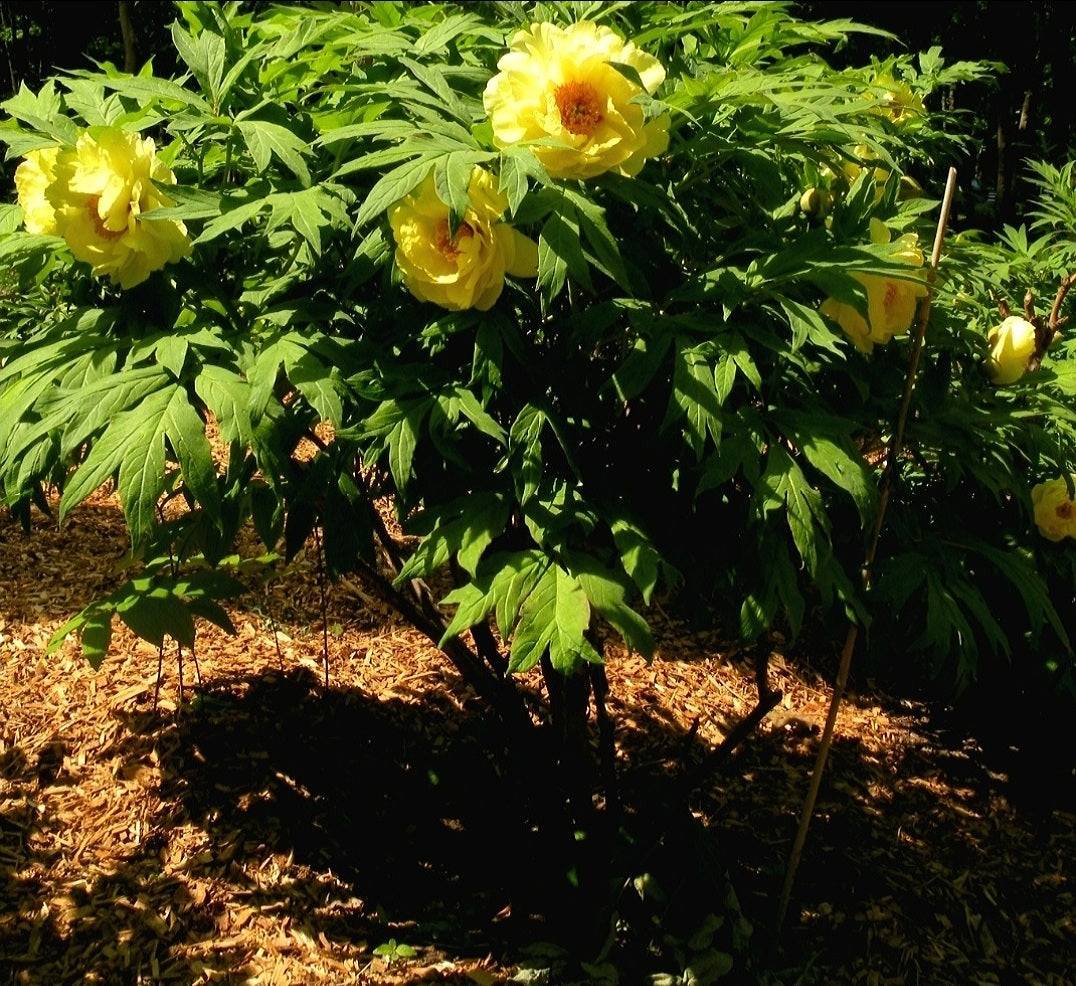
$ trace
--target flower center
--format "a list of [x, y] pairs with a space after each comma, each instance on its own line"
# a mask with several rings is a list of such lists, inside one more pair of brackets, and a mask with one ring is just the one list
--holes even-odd
[[1066, 521], [1072, 519], [1074, 514], [1074, 506], [1071, 500], [1057, 506], [1055, 512], [1058, 518]]
[[[114, 240], [122, 236], [127, 230], [114, 231], [106, 227], [99, 213], [99, 196], [91, 196], [87, 198], [86, 208], [97, 233], [101, 237], [108, 240]], [[131, 208], [128, 205], [128, 213]]]
[[602, 121], [601, 102], [597, 90], [589, 83], [577, 81], [569, 81], [557, 87], [554, 94], [562, 124], [570, 132], [577, 135], [590, 136]]
[[460, 251], [457, 245], [461, 237], [470, 237], [474, 235], [474, 229], [466, 222], [461, 223], [454, 238], [450, 236], [448, 219], [442, 219], [438, 225], [435, 237], [435, 244], [439, 252], [448, 260], [454, 260], [459, 256]]
[[898, 286], [896, 282], [892, 281], [887, 281], [885, 286], [884, 307], [888, 310], [892, 308], [897, 299], [898, 291]]

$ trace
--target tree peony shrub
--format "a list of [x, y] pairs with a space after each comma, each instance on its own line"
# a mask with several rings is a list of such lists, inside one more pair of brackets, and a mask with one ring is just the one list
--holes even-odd
[[[573, 23], [559, 7], [385, 3], [353, 7], [180, 4], [174, 38], [188, 71], [176, 81], [101, 67], [9, 98], [0, 132], [18, 166], [16, 204], [0, 206], [0, 249], [20, 291], [5, 317], [0, 374], [0, 493], [23, 521], [50, 486], [61, 491], [60, 519], [102, 483], [114, 479], [142, 570], [64, 627], [100, 662], [116, 615], [149, 640], [192, 642], [198, 618], [229, 624], [218, 601], [239, 588], [228, 566], [237, 530], [250, 521], [268, 548], [290, 557], [317, 527], [331, 573], [356, 572], [396, 600], [507, 719], [529, 720], [504, 669], [578, 677], [599, 667], [610, 640], [650, 655], [649, 605], [702, 606], [725, 631], [750, 642], [775, 625], [794, 636], [809, 612], [886, 626], [870, 638], [973, 665], [977, 645], [994, 647], [1056, 616], [1040, 575], [1031, 486], [1075, 469], [1063, 348], [1049, 354], [1033, 394], [985, 386], [982, 324], [1003, 290], [1018, 298], [1044, 267], [1013, 265], [956, 231], [948, 242], [909, 416], [908, 444], [870, 591], [861, 584], [864, 544], [877, 513], [881, 456], [900, 404], [917, 310], [928, 289], [921, 245], [932, 241], [946, 162], [961, 152], [960, 128], [931, 94], [982, 77], [983, 66], [944, 63], [938, 51], [837, 71], [825, 60], [856, 26], [797, 21], [783, 5], [603, 4]], [[1020, 589], [1025, 627], [1000, 628], [976, 580], [983, 570]], [[390, 495], [413, 547], [394, 543], [373, 504]], [[446, 599], [431, 600], [416, 582], [438, 571], [453, 582]], [[205, 432], [211, 420], [228, 449], [227, 466], [215, 462]], [[180, 497], [191, 509], [162, 525], [157, 505]], [[295, 450], [317, 428], [317, 456], [308, 463]], [[911, 171], [924, 197], [903, 195]]]

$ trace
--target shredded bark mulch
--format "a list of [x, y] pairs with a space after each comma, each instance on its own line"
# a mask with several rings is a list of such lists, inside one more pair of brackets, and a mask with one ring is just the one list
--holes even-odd
[[[111, 654], [95, 673], [71, 640], [50, 658], [44, 652], [53, 633], [82, 606], [112, 589], [128, 542], [116, 502], [103, 491], [73, 512], [61, 529], [39, 514], [28, 537], [10, 519], [0, 519], [0, 984], [209, 983], [281, 984], [542, 982], [511, 918], [512, 889], [532, 834], [519, 832], [490, 748], [498, 739], [479, 702], [434, 648], [352, 580], [325, 586], [313, 555], [298, 560], [292, 573], [254, 589], [231, 606], [236, 637], [206, 627], [194, 654], [151, 648], [118, 625]], [[1063, 767], [1028, 785], [1037, 765], [992, 762], [975, 739], [939, 723], [925, 705], [860, 694], [846, 702], [784, 934], [777, 940], [771, 923], [830, 693], [824, 678], [774, 640], [770, 678], [785, 698], [720, 771], [706, 775], [690, 796], [691, 815], [709, 850], [726, 865], [753, 943], [721, 982], [1071, 986], [1076, 925], [1071, 869], [1076, 832], [1069, 747], [1055, 752]], [[663, 782], [714, 749], [757, 700], [750, 662], [718, 637], [664, 620], [654, 662], [613, 653], [609, 670], [625, 804], [661, 794]]]

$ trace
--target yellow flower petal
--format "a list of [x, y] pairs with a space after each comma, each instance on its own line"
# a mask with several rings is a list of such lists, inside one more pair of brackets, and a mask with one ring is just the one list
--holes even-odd
[[17, 191], [18, 203], [23, 210], [25, 228], [29, 233], [42, 235], [54, 235], [56, 231], [55, 210], [48, 197], [48, 191], [55, 181], [55, 169], [60, 150], [57, 146], [35, 150], [27, 154], [16, 170], [14, 179]]
[[865, 319], [853, 305], [840, 302], [831, 297], [825, 300], [819, 309], [820, 313], [837, 322], [850, 338], [858, 350], [865, 352], [871, 352], [872, 344], [870, 337], [870, 328]]
[[504, 241], [507, 273], [515, 277], [536, 277], [538, 270], [538, 248], [535, 242], [511, 227], [505, 225], [500, 228]]
[[[867, 315], [865, 319], [854, 306], [829, 298], [820, 306], [819, 311], [839, 324], [860, 351], [869, 353], [875, 344], [885, 344], [894, 336], [907, 332], [911, 327], [920, 299], [927, 295], [928, 287], [922, 279], [908, 280], [881, 275], [854, 273], [852, 277], [862, 285], [867, 295]], [[905, 234], [897, 242], [894, 259], [916, 268], [922, 268], [924, 257], [913, 234]], [[871, 219], [871, 238], [874, 243], [889, 243], [891, 235], [887, 227], [878, 220]]]
[[922, 97], [913, 91], [907, 83], [897, 81], [888, 75], [875, 78], [871, 85], [881, 92], [868, 91], [868, 98], [878, 98], [878, 107], [874, 112], [887, 117], [895, 123], [901, 124], [923, 116], [925, 109]]

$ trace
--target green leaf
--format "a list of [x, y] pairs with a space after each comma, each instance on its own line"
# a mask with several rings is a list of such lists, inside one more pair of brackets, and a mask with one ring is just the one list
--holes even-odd
[[171, 334], [165, 334], [158, 339], [154, 347], [155, 353], [158, 363], [166, 369], [177, 381], [180, 377], [190, 348], [189, 341], [184, 337]]
[[472, 117], [442, 73], [435, 67], [419, 63], [409, 58], [400, 56], [398, 60], [414, 77], [438, 97], [439, 107], [443, 115], [445, 111], [468, 128], [472, 121]]
[[338, 427], [342, 424], [344, 415], [341, 393], [344, 389], [342, 375], [337, 367], [328, 367], [320, 355], [300, 345], [286, 347], [283, 354], [285, 367], [290, 381], [315, 410], [321, 420], [331, 422]]
[[872, 473], [862, 458], [847, 444], [841, 443], [817, 432], [797, 439], [809, 462], [839, 487], [849, 493], [858, 508], [862, 524], [866, 527], [873, 520], [877, 503], [877, 490], [874, 484]]
[[781, 298], [780, 304], [788, 320], [792, 333], [792, 352], [798, 351], [806, 341], [810, 341], [815, 345], [834, 353], [839, 353], [840, 349], [837, 343], [838, 336], [830, 327], [816, 309], [787, 298]]
[[207, 362], [201, 366], [194, 379], [194, 390], [216, 418], [221, 439], [227, 443], [237, 442], [247, 448], [253, 442], [249, 407], [251, 389], [248, 383], [234, 371]]
[[465, 32], [481, 29], [482, 23], [480, 19], [468, 13], [457, 13], [446, 17], [443, 21], [424, 30], [415, 43], [413, 50], [418, 54], [423, 55], [444, 50], [450, 42]]
[[358, 229], [415, 190], [426, 178], [435, 164], [435, 159], [424, 156], [416, 160], [409, 161], [384, 175], [374, 184], [356, 215], [355, 224]]
[[514, 214], [528, 191], [528, 180], [526, 171], [519, 154], [503, 153], [498, 183], [498, 190], [508, 198], [510, 214]]
[[742, 471], [744, 475], [753, 481], [758, 475], [759, 469], [758, 462], [760, 451], [750, 432], [738, 428], [725, 432], [718, 448], [703, 461], [701, 473], [695, 491], [697, 495], [714, 488], [721, 486]]
[[212, 110], [208, 103], [195, 93], [170, 80], [148, 76], [125, 76], [116, 78], [99, 78], [100, 83], [104, 87], [135, 98], [143, 102], [162, 100], [187, 106], [210, 117]]
[[[38, 147], [49, 146], [50, 143], [73, 144], [78, 137], [78, 127], [64, 114], [62, 98], [56, 89], [54, 81], [48, 80], [38, 93], [34, 93], [21, 81], [15, 94], [1, 104], [6, 113], [37, 131], [54, 137], [53, 143], [33, 135], [25, 137], [16, 131], [0, 130], [0, 137], [19, 155]], [[21, 144], [20, 138], [30, 141], [24, 148]]]
[[590, 624], [590, 606], [587, 595], [579, 581], [554, 562], [543, 574], [522, 604], [510, 651], [509, 672], [523, 672], [536, 665], [547, 649], [554, 669], [564, 674], [571, 673], [583, 662], [601, 663], [601, 658], [584, 635]]
[[261, 46], [250, 44], [246, 51], [231, 67], [215, 89], [215, 99], [218, 103], [223, 103], [248, 66], [256, 60], [264, 57], [264, 52]]
[[57, 651], [71, 633], [78, 631], [83, 654], [94, 670], [98, 670], [107, 655], [112, 635], [112, 607], [95, 604], [91, 604], [57, 630], [50, 640], [46, 650], [46, 656], [50, 656]]
[[93, 669], [98, 670], [107, 654], [112, 639], [112, 613], [99, 613], [87, 617], [81, 631], [80, 640], [83, 653]]
[[761, 479], [757, 492], [762, 498], [764, 511], [779, 507], [784, 507], [789, 528], [798, 551], [807, 569], [813, 576], [818, 577], [821, 563], [828, 554], [828, 540], [825, 534], [828, 523], [820, 495], [807, 481], [799, 467], [787, 452], [780, 445], [773, 445], [769, 452], [766, 469]]
[[[194, 239], [195, 244], [204, 244], [229, 231], [240, 227], [248, 220], [254, 217], [271, 205], [270, 197], [262, 197], [247, 201], [229, 208], [218, 216], [210, 220], [199, 235]], [[228, 200], [223, 200], [222, 205], [232, 205]]]
[[622, 579], [589, 556], [573, 551], [569, 556], [570, 570], [582, 587], [591, 606], [616, 629], [631, 650], [649, 659], [655, 650], [655, 642], [649, 627], [644, 619], [627, 604], [627, 589]]
[[216, 517], [220, 511], [220, 498], [217, 485], [217, 474], [210, 444], [205, 433], [205, 423], [190, 403], [186, 391], [178, 388], [162, 416], [161, 425], [176, 455], [187, 487], [191, 494], [208, 513], [209, 517]]
[[61, 522], [70, 510], [118, 472], [123, 475], [123, 491], [121, 498], [133, 542], [138, 544], [152, 529], [157, 501], [164, 488], [164, 442], [158, 424], [170, 401], [176, 387], [172, 386], [149, 395], [137, 409], [122, 412], [115, 417], [99, 440], [94, 443], [84, 463], [77, 470], [65, 488], [60, 509]]
[[278, 158], [305, 186], [309, 186], [311, 182], [309, 171], [303, 157], [307, 150], [307, 143], [284, 126], [266, 121], [249, 119], [236, 121], [236, 125], [254, 160], [259, 172], [267, 171], [272, 157]]
[[661, 556], [643, 530], [626, 516], [622, 514], [612, 520], [610, 527], [623, 567], [639, 590], [645, 603], [649, 605], [653, 592], [657, 585], [662, 560]]
[[414, 409], [399, 419], [388, 436], [389, 460], [390, 470], [398, 490], [405, 491], [410, 480], [414, 453], [418, 442], [418, 429], [425, 414], [425, 408]]
[[761, 390], [762, 383], [760, 374], [751, 356], [747, 343], [738, 333], [730, 332], [721, 333], [718, 341], [720, 346], [731, 356], [736, 366], [757, 390]]
[[[166, 636], [171, 636], [185, 646], [193, 647], [195, 630], [193, 616], [202, 615], [231, 633], [235, 632], [230, 620], [212, 598], [235, 594], [244, 588], [235, 579], [216, 571], [198, 571], [177, 580], [151, 575], [140, 575], [126, 582], [106, 598], [89, 605], [57, 631], [49, 645], [48, 654], [54, 653], [69, 633], [80, 629], [84, 653], [97, 667], [105, 655], [111, 636], [111, 618], [115, 612], [140, 637], [160, 647]], [[165, 561], [157, 558], [150, 566], [159, 568]]]
[[741, 606], [740, 615], [740, 638], [745, 641], [752, 641], [769, 628], [776, 613], [777, 605], [776, 600], [772, 595], [763, 598], [754, 592], [750, 592], [745, 597]]
[[442, 647], [452, 638], [484, 620], [492, 608], [494, 601], [490, 594], [475, 583], [471, 582], [457, 588], [441, 600], [441, 605], [456, 605], [456, 611], [440, 640], [438, 646]]
[[186, 647], [193, 647], [195, 640], [194, 620], [186, 604], [162, 586], [155, 586], [144, 594], [133, 595], [116, 605], [116, 612], [127, 626], [140, 638], [158, 647], [163, 646], [165, 637], [170, 636]]
[[527, 404], [521, 410], [511, 428], [510, 435], [510, 446], [514, 460], [518, 455], [519, 463], [513, 470], [517, 494], [520, 504], [525, 505], [533, 496], [537, 490], [542, 478], [544, 468], [541, 435], [547, 420], [546, 413], [540, 408]]
[[322, 230], [332, 225], [332, 218], [327, 212], [332, 206], [333, 199], [320, 187], [314, 187], [295, 192], [275, 194], [268, 199], [272, 212], [267, 231], [271, 232], [284, 223], [290, 224], [309, 244], [316, 255], [320, 255], [322, 247]]
[[538, 244], [538, 287], [547, 289], [548, 297], [553, 298], [560, 293], [569, 275], [589, 292], [593, 292], [589, 269], [580, 244], [580, 230], [577, 222], [561, 213], [552, 213], [541, 228]]
[[628, 275], [617, 243], [607, 226], [604, 209], [585, 196], [567, 189], [564, 196], [575, 206], [579, 228], [587, 244], [592, 252], [595, 265], [618, 284], [622, 289], [630, 294], [635, 294], [635, 287]]
[[236, 635], [237, 631], [230, 617], [220, 604], [208, 597], [192, 597], [187, 600], [187, 607], [193, 615], [204, 619], [212, 623], [230, 635]]
[[74, 507], [112, 476], [118, 473], [117, 488], [134, 545], [142, 544], [155, 525], [158, 500], [169, 482], [165, 467], [165, 440], [169, 438], [196, 496], [213, 509], [219, 501], [215, 479], [215, 471], [201, 420], [191, 406], [185, 388], [171, 385], [147, 396], [138, 407], [116, 415], [100, 438], [94, 443], [84, 463], [74, 474], [64, 491], [60, 513], [61, 520]]
[[502, 534], [509, 517], [509, 504], [503, 496], [490, 492], [483, 492], [453, 501], [441, 508], [429, 509], [421, 516], [422, 524], [428, 525], [432, 518], [433, 526], [404, 566], [395, 581], [399, 584], [413, 578], [430, 575], [455, 555], [462, 569], [474, 578], [482, 555], [493, 539]]
[[442, 156], [437, 160], [434, 170], [434, 182], [437, 195], [450, 209], [450, 228], [453, 235], [465, 216], [471, 204], [468, 191], [472, 174], [475, 166], [494, 157], [491, 153], [479, 151], [464, 150], [451, 152]]
[[502, 427], [489, 414], [481, 405], [471, 391], [464, 387], [454, 387], [451, 392], [452, 396], [458, 403], [459, 409], [468, 420], [482, 433], [492, 438], [499, 444], [505, 444], [507, 437]]
[[716, 444], [720, 444], [722, 431], [721, 403], [712, 362], [713, 350], [709, 342], [700, 345], [678, 349], [674, 360], [673, 387], [666, 423], [683, 418], [683, 439], [694, 452], [697, 459], [701, 459], [708, 434]]
[[630, 352], [611, 378], [618, 397], [623, 401], [631, 400], [643, 392], [650, 384], [657, 374], [672, 342], [672, 336], [662, 334], [655, 338], [639, 337], [633, 344]]
[[441, 641], [442, 646], [451, 637], [482, 621], [494, 609], [499, 632], [505, 640], [509, 638], [518, 620], [521, 606], [550, 564], [548, 558], [536, 549], [520, 552], [495, 554], [482, 562], [476, 579], [452, 592], [441, 601], [445, 604], [458, 607]]

